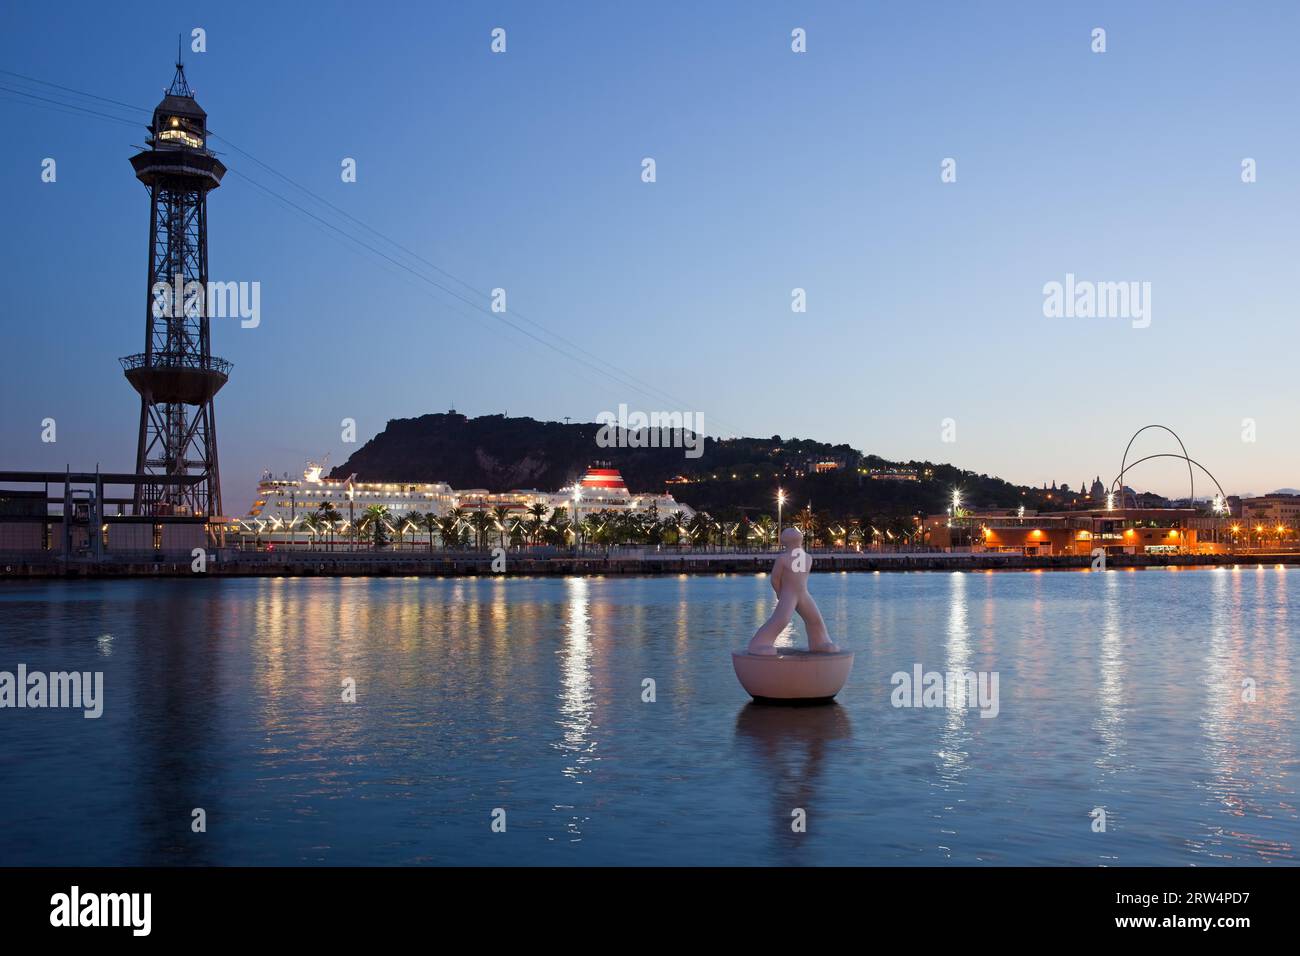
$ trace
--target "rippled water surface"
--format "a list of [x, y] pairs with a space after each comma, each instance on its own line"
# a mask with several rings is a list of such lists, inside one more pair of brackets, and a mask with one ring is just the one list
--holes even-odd
[[[858, 652], [854, 671], [836, 706], [793, 710], [753, 705], [737, 684], [729, 658], [772, 609], [764, 576], [591, 579], [257, 579], [8, 584], [0, 588], [0, 669], [104, 671], [106, 706], [98, 721], [64, 711], [0, 709], [0, 864], [985, 864], [1295, 864], [1300, 614], [1288, 605], [1300, 571], [1245, 568], [1189, 571], [815, 575], [811, 585], [834, 637]], [[975, 709], [893, 708], [891, 674], [923, 669], [998, 672], [999, 715], [986, 719]], [[207, 833], [190, 832], [193, 808], [206, 809]], [[491, 832], [493, 808], [505, 808], [506, 833]], [[807, 811], [807, 832], [791, 832], [794, 809]], [[1093, 832], [1092, 810], [1106, 810], [1106, 833]], [[344, 679], [356, 680], [356, 703], [341, 700]], [[655, 680], [656, 701], [643, 702], [644, 679]]]

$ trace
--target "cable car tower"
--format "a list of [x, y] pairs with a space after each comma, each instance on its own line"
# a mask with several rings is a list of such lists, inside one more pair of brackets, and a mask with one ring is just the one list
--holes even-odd
[[228, 380], [231, 363], [210, 354], [206, 194], [219, 186], [226, 167], [207, 147], [206, 115], [187, 83], [179, 48], [174, 79], [154, 112], [145, 149], [130, 158], [137, 177], [150, 192], [150, 215], [144, 352], [121, 358], [124, 373], [141, 398], [135, 472], [142, 476], [198, 477], [194, 482], [140, 483], [135, 492], [135, 514], [155, 516], [220, 516], [222, 512], [213, 396]]

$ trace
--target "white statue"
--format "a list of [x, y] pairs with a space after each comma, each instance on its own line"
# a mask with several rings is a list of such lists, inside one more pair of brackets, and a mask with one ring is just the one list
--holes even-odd
[[802, 548], [803, 534], [797, 528], [789, 527], [781, 532], [780, 541], [785, 550], [775, 561], [770, 580], [778, 599], [776, 607], [771, 616], [757, 631], [748, 644], [747, 653], [755, 655], [776, 655], [775, 641], [791, 621], [796, 611], [804, 621], [809, 643], [809, 651], [813, 653], [837, 653], [840, 649], [830, 639], [822, 616], [808, 590], [808, 580], [813, 558]]

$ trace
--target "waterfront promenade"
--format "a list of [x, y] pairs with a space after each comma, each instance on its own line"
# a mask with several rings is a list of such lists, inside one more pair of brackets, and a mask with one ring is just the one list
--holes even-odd
[[[591, 575], [765, 574], [770, 568], [776, 552], [660, 549], [634, 547], [584, 550], [537, 548], [505, 551], [504, 561], [483, 550], [386, 551], [310, 550], [263, 551], [217, 550], [208, 553], [199, 572], [189, 552], [137, 552], [107, 556], [100, 560], [52, 555], [0, 554], [0, 580], [42, 578], [191, 577], [206, 575], [216, 577], [482, 576], [513, 577]], [[1094, 560], [1088, 555], [1028, 556], [1020, 553], [911, 551], [889, 552], [814, 551], [814, 573], [979, 570], [1081, 570], [1091, 568]], [[1177, 554], [1109, 555], [1106, 568], [1122, 569], [1300, 565], [1300, 553], [1291, 551], [1229, 554]]]

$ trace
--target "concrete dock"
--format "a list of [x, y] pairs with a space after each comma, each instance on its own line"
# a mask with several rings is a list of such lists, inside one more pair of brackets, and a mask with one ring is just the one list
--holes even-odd
[[[190, 553], [157, 552], [107, 557], [101, 560], [28, 554], [0, 554], [0, 580], [51, 578], [230, 577], [465, 576], [510, 576], [736, 574], [764, 574], [772, 567], [773, 552], [677, 553], [667, 550], [636, 553], [560, 553], [539, 555], [526, 551], [508, 551], [494, 562], [491, 552], [434, 552], [311, 551], [257, 552], [226, 549], [207, 552], [200, 571]], [[1092, 567], [1093, 559], [1088, 555], [1026, 556], [1021, 554], [914, 552], [890, 553], [814, 552], [813, 573], [860, 572], [1040, 570], [1084, 570]], [[1300, 565], [1300, 552], [1256, 553], [1243, 554], [1204, 554], [1114, 555], [1107, 558], [1107, 569], [1145, 569], [1246, 566]]]

